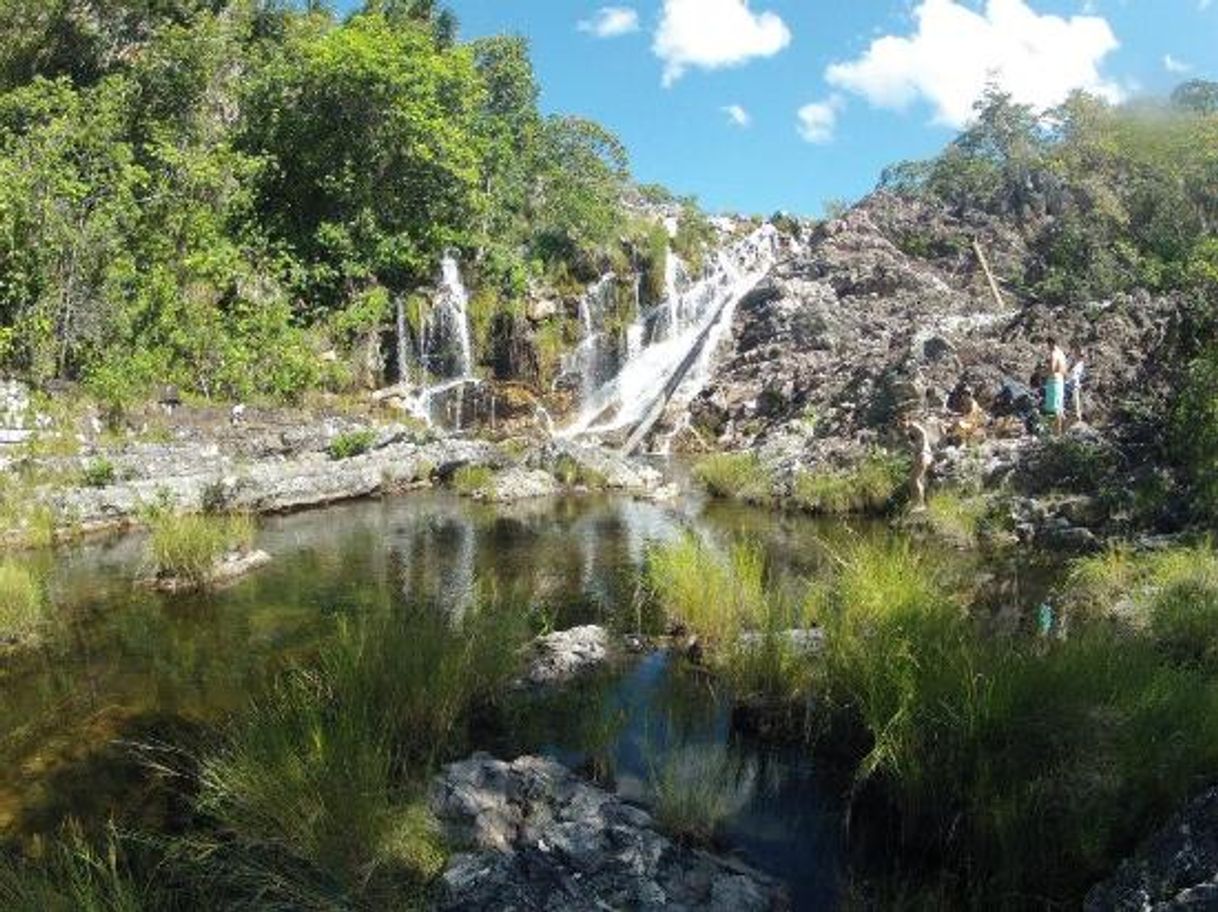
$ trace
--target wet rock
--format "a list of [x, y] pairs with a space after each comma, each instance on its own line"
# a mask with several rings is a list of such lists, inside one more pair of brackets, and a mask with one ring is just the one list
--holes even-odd
[[441, 910], [575, 910], [626, 909], [717, 910], [721, 912], [757, 912], [785, 907], [782, 891], [772, 880], [738, 863], [679, 846], [657, 832], [649, 814], [583, 781], [559, 764], [539, 757], [523, 757], [509, 764], [481, 753], [445, 767], [432, 786], [430, 805], [450, 840], [469, 849], [452, 857], [441, 879]]
[[561, 488], [554, 476], [543, 470], [531, 469], [521, 466], [513, 466], [496, 475], [489, 489], [474, 495], [478, 498], [503, 503], [554, 496], [560, 492]]
[[532, 645], [527, 678], [528, 682], [535, 685], [548, 685], [567, 681], [604, 663], [609, 654], [609, 635], [604, 628], [593, 624], [553, 633], [537, 638]]
[[581, 444], [571, 441], [557, 440], [549, 443], [539, 451], [535, 464], [552, 472], [557, 472], [566, 467], [574, 467], [576, 475], [582, 475], [587, 486], [642, 493], [655, 490], [663, 484], [663, 477], [660, 472], [645, 463], [609, 449]]
[[270, 563], [272, 559], [266, 551], [254, 550], [247, 552], [235, 552], [224, 556], [215, 566], [205, 579], [197, 580], [184, 577], [157, 577], [142, 581], [143, 586], [163, 592], [174, 593], [187, 592], [202, 588], [215, 589], [231, 585], [245, 576]]
[[1218, 910], [1218, 789], [1211, 789], [1192, 802], [1140, 848], [1134, 857], [1123, 863], [1112, 878], [1094, 887], [1083, 902], [1086, 912], [1166, 912], [1170, 910]]

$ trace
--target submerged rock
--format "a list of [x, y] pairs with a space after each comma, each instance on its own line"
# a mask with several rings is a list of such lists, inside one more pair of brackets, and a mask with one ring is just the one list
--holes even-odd
[[558, 763], [539, 757], [522, 757], [509, 764], [481, 753], [444, 768], [433, 784], [430, 805], [450, 840], [469, 849], [452, 857], [442, 877], [441, 910], [577, 910], [622, 909], [717, 910], [721, 912], [760, 912], [787, 906], [779, 884], [740, 863], [683, 847], [657, 832], [649, 814], [581, 780]]
[[1085, 912], [1151, 912], [1167, 912], [1171, 910], [1218, 910], [1218, 787], [1198, 797], [1161, 830], [1149, 839], [1132, 858], [1123, 863], [1112, 878], [1094, 887], [1088, 894], [1084, 903]]
[[532, 654], [527, 675], [528, 682], [538, 686], [563, 682], [602, 664], [609, 656], [609, 635], [604, 628], [594, 625], [587, 625], [553, 633], [537, 638], [531, 646]]

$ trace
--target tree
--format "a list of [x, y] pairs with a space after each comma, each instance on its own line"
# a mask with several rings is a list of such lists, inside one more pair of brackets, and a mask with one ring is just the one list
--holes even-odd
[[1218, 114], [1218, 82], [1201, 80], [1192, 80], [1182, 84], [1175, 89], [1171, 96], [1171, 103], [1179, 109], [1202, 115], [1213, 115]]

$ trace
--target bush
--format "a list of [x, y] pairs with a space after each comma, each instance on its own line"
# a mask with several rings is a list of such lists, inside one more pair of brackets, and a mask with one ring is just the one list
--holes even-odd
[[46, 602], [41, 584], [35, 575], [26, 567], [16, 562], [0, 562], [0, 642], [6, 639], [24, 640], [36, 634], [46, 616]]
[[890, 507], [901, 491], [908, 471], [907, 464], [902, 458], [885, 453], [874, 453], [852, 468], [842, 471], [817, 472], [801, 471], [795, 475], [792, 487], [792, 501], [805, 512], [837, 515], [855, 513], [879, 513]]
[[116, 479], [116, 470], [114, 464], [104, 457], [99, 457], [86, 465], [82, 472], [81, 482], [84, 486], [98, 488], [104, 488], [114, 483]]
[[660, 767], [651, 771], [651, 786], [655, 802], [654, 810], [656, 819], [662, 829], [679, 842], [709, 847], [724, 822], [745, 807], [752, 798], [756, 788], [757, 770], [754, 764], [735, 760], [722, 745], [686, 745], [670, 752]]
[[756, 454], [749, 452], [715, 454], [699, 461], [694, 468], [694, 477], [712, 496], [739, 500], [755, 504], [770, 503], [773, 499], [773, 484]]
[[255, 533], [255, 524], [251, 517], [243, 514], [225, 515], [191, 514], [182, 516], [163, 511], [152, 518], [148, 550], [153, 572], [158, 579], [179, 579], [195, 585], [207, 585], [218, 562], [229, 552], [248, 550], [252, 545]]
[[337, 461], [351, 458], [366, 453], [371, 450], [377, 438], [376, 432], [371, 429], [360, 429], [339, 434], [329, 443], [328, 452], [331, 458]]
[[489, 467], [480, 465], [466, 465], [459, 468], [453, 475], [452, 486], [457, 493], [463, 496], [471, 496], [485, 495], [492, 490], [494, 483], [494, 473]]

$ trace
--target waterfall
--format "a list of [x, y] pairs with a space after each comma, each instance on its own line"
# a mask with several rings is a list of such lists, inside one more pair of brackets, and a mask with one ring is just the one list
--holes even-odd
[[[455, 254], [448, 252], [441, 260], [439, 277], [431, 308], [419, 331], [418, 349], [424, 384], [416, 390], [408, 405], [410, 413], [430, 426], [441, 424], [460, 431], [463, 419], [465, 386], [479, 382], [473, 375], [473, 356], [468, 314], [469, 294], [461, 275], [460, 266]], [[436, 383], [428, 384], [427, 378], [435, 378]]]
[[[666, 277], [667, 299], [646, 313], [640, 313], [626, 333], [627, 339], [649, 339], [623, 362], [613, 376], [585, 393], [578, 418], [563, 431], [566, 436], [631, 430], [657, 417], [656, 412], [674, 395], [691, 401], [705, 383], [714, 349], [731, 326], [735, 306], [776, 263], [778, 250], [777, 231], [772, 225], [766, 225], [718, 251], [697, 280], [690, 279], [680, 258], [670, 254]], [[586, 336], [584, 345], [597, 336]]]

